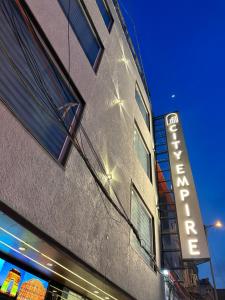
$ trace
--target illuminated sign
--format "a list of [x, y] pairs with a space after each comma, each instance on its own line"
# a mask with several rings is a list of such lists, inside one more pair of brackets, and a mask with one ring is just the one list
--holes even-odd
[[4, 295], [14, 299], [21, 300], [44, 300], [48, 286], [48, 282], [45, 281], [36, 276], [35, 276], [12, 264], [0, 258], [0, 294], [4, 294]]
[[196, 259], [200, 260], [209, 258], [208, 248], [203, 225], [195, 187], [191, 169], [181, 126], [178, 113], [172, 113], [165, 116], [165, 121], [167, 138], [169, 155], [173, 185], [176, 204], [178, 224], [181, 244], [182, 256], [184, 260]]

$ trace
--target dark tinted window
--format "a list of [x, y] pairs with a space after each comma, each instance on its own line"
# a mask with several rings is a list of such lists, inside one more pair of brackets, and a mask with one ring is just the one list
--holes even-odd
[[152, 177], [151, 162], [151, 156], [147, 148], [139, 130], [135, 124], [134, 133], [134, 148], [137, 156], [142, 166], [150, 180], [152, 181]]
[[67, 17], [72, 28], [91, 65], [95, 67], [98, 61], [103, 50], [102, 45], [97, 35], [93, 26], [92, 25], [91, 21], [86, 12], [82, 2], [79, 0], [58, 0], [66, 16]]
[[136, 86], [135, 93], [135, 98], [141, 113], [143, 117], [148, 128], [150, 129], [150, 125], [149, 114], [145, 104], [139, 88], [137, 84]]
[[100, 11], [105, 24], [109, 31], [110, 31], [111, 28], [113, 23], [113, 19], [109, 9], [105, 1], [106, 0], [96, 0], [96, 2], [98, 6]]
[[[41, 39], [35, 32], [35, 28], [27, 15], [21, 6], [17, 6], [16, 1], [10, 0], [1, 0], [0, 5], [0, 98], [12, 111], [23, 124], [38, 141], [44, 147], [48, 150], [54, 158], [61, 161], [64, 157], [65, 151], [67, 144], [67, 134], [65, 129], [60, 123], [59, 118], [63, 118], [67, 129], [71, 131], [76, 117], [81, 105], [79, 98], [63, 79], [61, 71], [53, 61], [52, 57], [44, 50], [44, 45]], [[65, 115], [65, 108], [69, 105], [72, 106]]]
[[137, 239], [135, 235], [132, 233], [131, 238], [131, 242], [132, 244], [138, 252], [142, 255], [146, 262], [150, 263], [152, 266], [153, 262], [148, 253], [154, 256], [154, 243], [153, 224], [153, 220], [151, 216], [142, 201], [142, 200], [135, 189], [136, 188], [132, 188], [131, 197], [131, 219], [132, 223], [137, 231], [142, 242], [143, 249]]

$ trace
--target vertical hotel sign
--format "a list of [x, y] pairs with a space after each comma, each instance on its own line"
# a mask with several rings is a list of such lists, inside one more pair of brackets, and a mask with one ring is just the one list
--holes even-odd
[[165, 116], [165, 122], [168, 146], [170, 164], [175, 198], [180, 238], [181, 243], [182, 257], [185, 260], [204, 260], [209, 258], [208, 248], [203, 225], [196, 191], [191, 169], [183, 134], [182, 128], [180, 122], [179, 115], [176, 113], [171, 113]]

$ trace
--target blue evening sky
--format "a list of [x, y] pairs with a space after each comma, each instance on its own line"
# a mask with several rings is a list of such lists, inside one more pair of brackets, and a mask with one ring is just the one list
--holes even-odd
[[[140, 46], [143, 63], [148, 83], [150, 88], [154, 114], [158, 115], [175, 110], [179, 110], [182, 120], [187, 145], [197, 189], [204, 222], [206, 224], [211, 224], [218, 218], [225, 222], [225, 182], [223, 182], [225, 167], [225, 80], [225, 0], [219, 0], [156, 0], [120, 0], [121, 8], [136, 48], [133, 24], [126, 13], [124, 7], [134, 20]], [[211, 229], [209, 233], [210, 249], [215, 269], [217, 286], [225, 288], [225, 229], [221, 230]], [[200, 270], [200, 277], [210, 277], [207, 266], [202, 266]], [[177, 96], [171, 99], [172, 94]]]

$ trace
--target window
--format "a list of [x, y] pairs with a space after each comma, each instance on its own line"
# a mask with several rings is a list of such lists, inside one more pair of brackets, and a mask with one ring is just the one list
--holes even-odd
[[103, 19], [106, 26], [109, 31], [111, 30], [113, 23], [113, 19], [109, 9], [105, 1], [106, 0], [96, 0], [96, 2], [97, 4]]
[[139, 160], [147, 175], [152, 182], [151, 162], [151, 156], [145, 145], [144, 141], [139, 130], [135, 124], [134, 133], [134, 147]]
[[103, 51], [103, 47], [99, 38], [94, 28], [94, 26], [90, 19], [86, 10], [81, 0], [58, 0], [76, 36], [80, 43], [80, 44], [90, 63], [96, 71], [98, 63]]
[[137, 84], [136, 85], [135, 94], [135, 98], [141, 113], [148, 128], [149, 130], [150, 128], [150, 123], [149, 114], [146, 106], [144, 102], [144, 100], [142, 96], [139, 88]]
[[162, 264], [165, 269], [182, 269], [182, 260], [181, 253], [178, 251], [170, 251], [172, 252], [167, 251], [165, 252], [163, 252], [162, 260]]
[[[63, 76], [62, 72], [46, 45], [38, 34], [39, 30], [35, 27], [27, 13], [17, 1], [0, 0], [0, 81], [1, 85], [0, 92], [0, 98], [8, 107], [26, 128], [36, 139], [52, 156], [63, 164], [68, 151], [69, 141], [66, 129], [71, 132], [74, 130], [75, 123], [82, 109], [82, 102], [79, 97], [67, 83]], [[64, 118], [65, 127], [60, 123], [59, 118]]]
[[178, 250], [180, 249], [180, 245], [179, 238], [178, 234], [162, 234], [161, 239], [162, 237], [162, 246], [163, 250], [167, 251], [170, 250]]
[[[142, 201], [135, 188], [133, 187], [132, 186], [131, 197], [131, 221], [138, 233], [142, 242], [142, 246], [146, 249], [148, 253], [152, 254], [154, 257], [154, 246], [153, 219]], [[141, 254], [146, 262], [152, 264], [150, 265], [154, 265], [152, 260], [143, 248], [141, 247], [139, 242], [133, 232], [131, 235], [131, 243], [133, 247], [137, 250], [139, 254]]]

